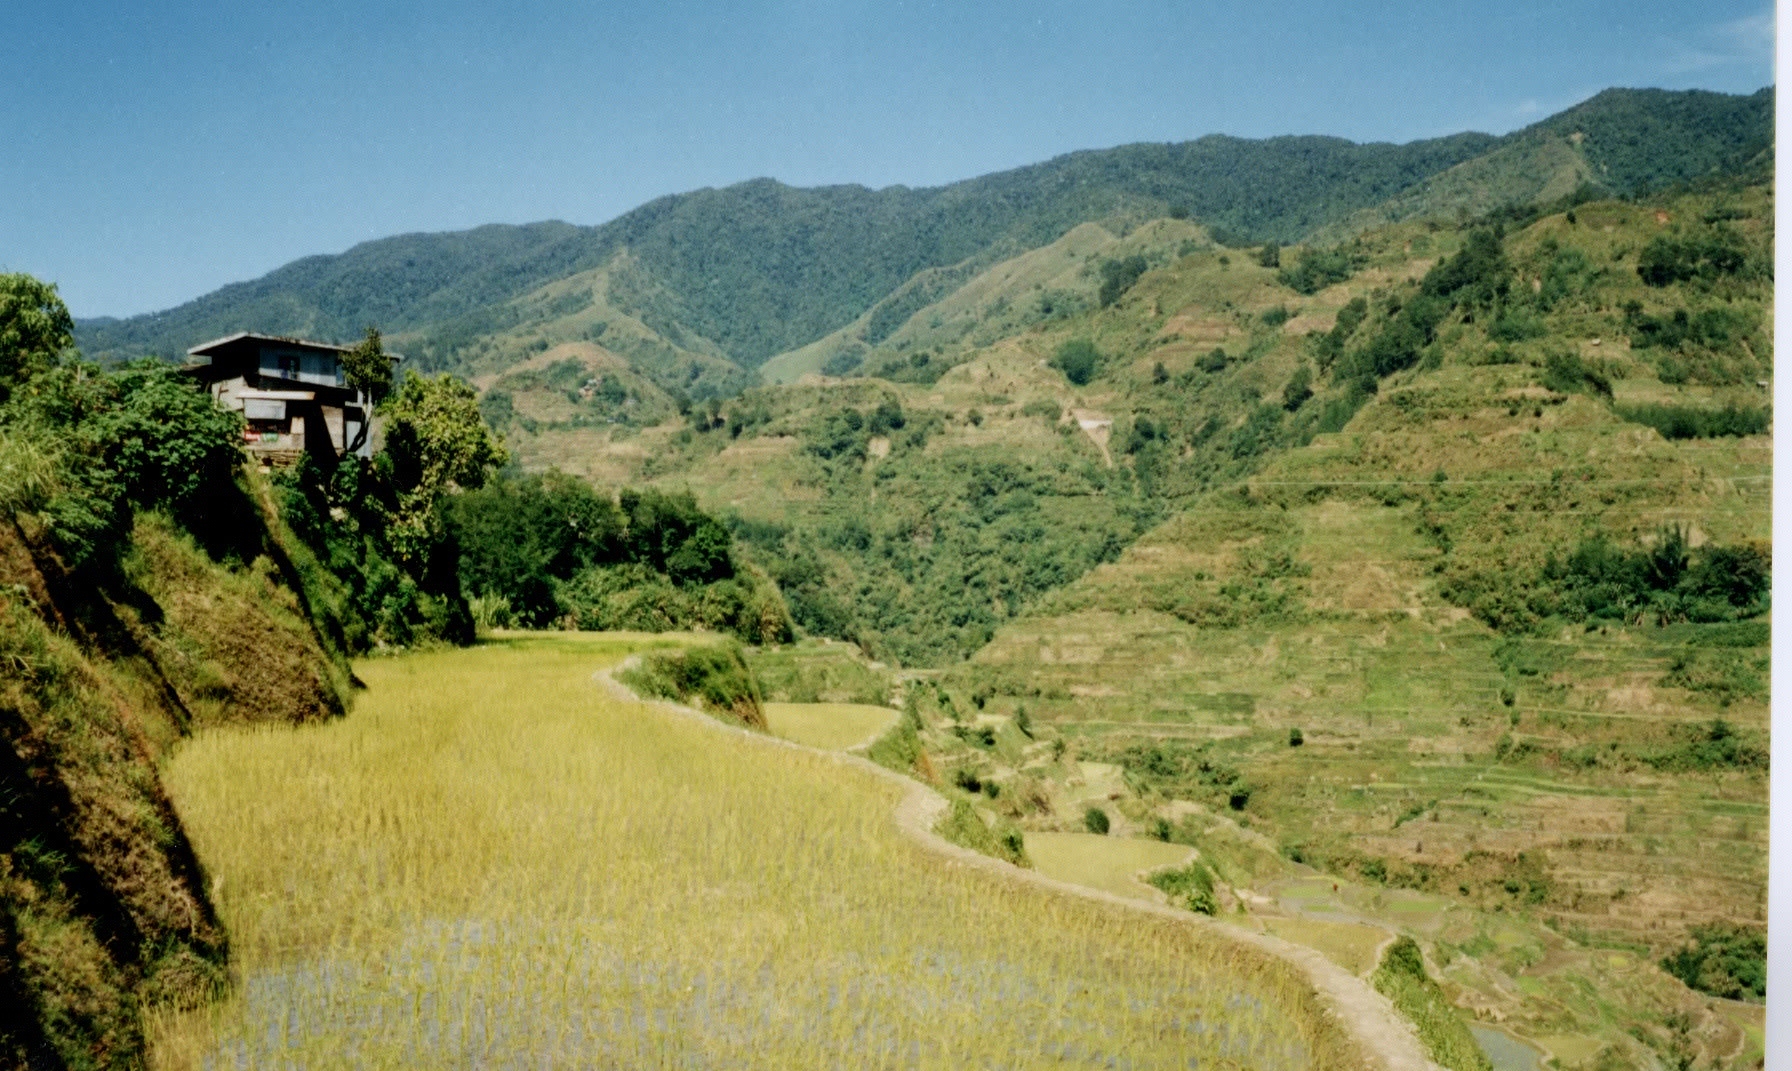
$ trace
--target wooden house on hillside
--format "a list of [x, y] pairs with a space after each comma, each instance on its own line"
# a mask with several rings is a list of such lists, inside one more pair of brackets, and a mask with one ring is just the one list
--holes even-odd
[[193, 360], [183, 371], [200, 379], [219, 406], [242, 413], [245, 419], [244, 448], [251, 457], [268, 464], [290, 464], [306, 453], [370, 457], [375, 446], [370, 397], [347, 386], [341, 359], [350, 347], [244, 332], [195, 346], [187, 352]]

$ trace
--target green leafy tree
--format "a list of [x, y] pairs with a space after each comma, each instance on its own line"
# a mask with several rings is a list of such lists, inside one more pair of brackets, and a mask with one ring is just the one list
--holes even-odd
[[429, 379], [407, 371], [387, 406], [388, 422], [385, 447], [375, 464], [393, 492], [392, 510], [387, 525], [387, 540], [401, 561], [418, 562], [443, 533], [436, 506], [443, 496], [456, 490], [481, 487], [489, 473], [507, 463], [509, 454], [481, 417], [474, 388], [446, 373]]
[[618, 497], [627, 526], [623, 541], [629, 559], [667, 574], [677, 584], [711, 583], [734, 575], [730, 535], [723, 525], [699, 509], [689, 493], [669, 495], [656, 491], [627, 489]]
[[1690, 945], [1672, 953], [1661, 961], [1661, 966], [1691, 988], [1727, 999], [1759, 1001], [1764, 998], [1766, 987], [1766, 944], [1764, 932], [1757, 928], [1719, 922], [1692, 928]]
[[66, 359], [19, 382], [0, 411], [0, 425], [21, 443], [39, 443], [49, 449], [31, 454], [37, 462], [52, 463], [54, 470], [34, 468], [38, 492], [29, 496], [69, 563], [78, 565], [122, 548], [135, 510], [166, 510], [209, 546], [226, 531], [227, 519], [240, 496], [235, 470], [240, 461], [242, 424], [239, 415], [218, 408], [194, 381], [157, 359], [140, 360], [110, 374], [78, 360]]
[[22, 273], [0, 273], [0, 401], [4, 401], [14, 387], [31, 376], [52, 366], [73, 343], [73, 319], [54, 286]]
[[1283, 407], [1290, 412], [1298, 410], [1314, 394], [1311, 387], [1312, 375], [1308, 365], [1302, 364], [1296, 370], [1283, 390]]
[[390, 392], [393, 381], [391, 356], [384, 351], [380, 330], [368, 325], [363, 341], [344, 353], [341, 358], [347, 385], [354, 389], [364, 391], [377, 403]]
[[1059, 346], [1053, 358], [1052, 364], [1061, 371], [1072, 384], [1080, 386], [1088, 384], [1093, 378], [1099, 359], [1099, 353], [1089, 339], [1072, 339]]
[[1121, 259], [1104, 261], [1100, 267], [1102, 282], [1098, 296], [1099, 303], [1103, 308], [1112, 305], [1128, 290], [1149, 267], [1148, 263], [1142, 255], [1134, 254]]
[[1306, 250], [1296, 267], [1290, 268], [1284, 267], [1278, 273], [1278, 281], [1302, 294], [1311, 295], [1326, 287], [1349, 278], [1357, 266], [1357, 260], [1344, 250]]
[[1482, 308], [1491, 307], [1506, 297], [1511, 288], [1512, 270], [1504, 251], [1502, 236], [1497, 230], [1482, 228], [1471, 232], [1463, 247], [1458, 253], [1430, 270], [1421, 283], [1421, 292], [1428, 297], [1446, 298], [1457, 307]]
[[535, 627], [548, 626], [565, 611], [556, 593], [556, 583], [570, 580], [579, 570], [619, 560], [622, 518], [614, 503], [574, 477], [555, 472], [519, 480], [495, 479], [482, 488], [451, 497], [444, 508], [460, 552], [459, 569], [462, 588], [468, 595], [504, 598], [518, 622]]
[[168, 507], [179, 514], [213, 489], [231, 485], [235, 467], [241, 463], [242, 420], [238, 414], [218, 407], [194, 382], [158, 360], [135, 361], [110, 377], [110, 403], [91, 421], [91, 432], [110, 471], [118, 478], [132, 503], [142, 508]]

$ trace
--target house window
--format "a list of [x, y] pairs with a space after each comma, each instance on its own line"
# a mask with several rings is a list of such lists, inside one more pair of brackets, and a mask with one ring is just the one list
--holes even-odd
[[247, 443], [277, 444], [282, 437], [290, 433], [290, 426], [288, 420], [247, 420], [243, 438]]

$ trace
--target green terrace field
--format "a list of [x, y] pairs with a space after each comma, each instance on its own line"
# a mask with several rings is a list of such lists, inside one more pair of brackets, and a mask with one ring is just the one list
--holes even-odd
[[179, 750], [166, 776], [232, 936], [237, 986], [219, 1006], [157, 1019], [153, 1047], [157, 1066], [455, 1066], [527, 1063], [700, 1067], [1166, 1066], [1361, 1067], [1359, 1057], [1293, 967], [1199, 927], [1044, 890], [931, 852], [897, 830], [898, 788], [820, 754], [762, 742], [606, 691], [593, 674], [664, 638], [564, 634], [507, 638], [472, 649], [360, 662], [368, 688], [351, 718], [293, 730], [208, 730]]

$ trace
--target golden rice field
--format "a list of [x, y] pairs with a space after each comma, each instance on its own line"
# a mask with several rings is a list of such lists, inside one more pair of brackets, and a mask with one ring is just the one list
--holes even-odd
[[1195, 853], [1187, 846], [1146, 839], [1071, 832], [1034, 832], [1026, 835], [1026, 846], [1030, 859], [1040, 872], [1057, 879], [1131, 898], [1156, 902], [1163, 899], [1163, 894], [1139, 880], [1140, 873], [1186, 864]]
[[361, 664], [369, 688], [348, 718], [311, 728], [217, 730], [189, 742], [166, 774], [233, 938], [234, 992], [210, 1009], [155, 1018], [154, 1058], [159, 1067], [587, 1066], [624, 1068], [1069, 1067], [1331, 1068], [1356, 1066], [1358, 1056], [1289, 966], [1189, 925], [1068, 896], [937, 854], [907, 838], [891, 817], [902, 787], [817, 753], [762, 743], [604, 692], [591, 678], [646, 639], [590, 635], [532, 638]]
[[765, 703], [764, 707], [768, 728], [774, 735], [823, 750], [845, 750], [874, 739], [894, 724], [900, 715], [890, 708], [858, 704], [830, 703]]

